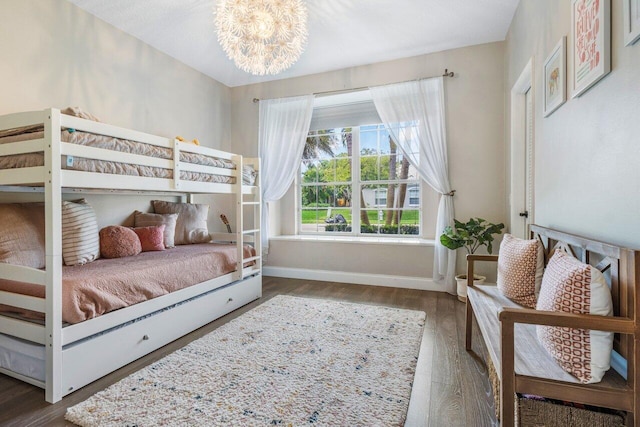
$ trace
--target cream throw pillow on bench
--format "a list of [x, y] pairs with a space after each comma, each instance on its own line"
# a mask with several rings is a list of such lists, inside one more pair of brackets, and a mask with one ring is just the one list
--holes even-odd
[[[603, 274], [593, 266], [585, 264], [563, 251], [556, 251], [546, 267], [537, 306], [537, 310], [558, 311], [577, 314], [590, 314], [606, 316], [613, 315], [611, 294]], [[561, 327], [537, 326], [538, 338], [545, 349], [553, 356], [563, 369], [573, 375], [582, 383], [598, 383], [609, 368], [614, 334], [608, 332]]]
[[544, 256], [542, 243], [538, 239], [526, 240], [520, 239], [509, 234], [505, 234], [500, 246], [498, 261], [497, 282], [498, 289], [508, 298], [519, 304], [531, 308], [535, 308], [538, 294], [540, 290], [544, 268]]

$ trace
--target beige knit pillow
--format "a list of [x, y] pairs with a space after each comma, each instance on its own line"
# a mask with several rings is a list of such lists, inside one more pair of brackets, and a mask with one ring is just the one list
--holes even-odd
[[[611, 295], [603, 274], [593, 266], [581, 262], [563, 251], [556, 251], [546, 267], [536, 310], [557, 311], [569, 313], [611, 316], [613, 312]], [[564, 370], [572, 374], [582, 383], [598, 383], [610, 366], [610, 359], [613, 342], [613, 333], [598, 331], [561, 327], [537, 326], [537, 336], [542, 345], [556, 360]]]
[[509, 234], [505, 234], [501, 243], [498, 260], [497, 287], [508, 298], [526, 307], [535, 308], [544, 270], [544, 259], [543, 246], [538, 239], [526, 240], [520, 239]]
[[209, 206], [204, 204], [176, 203], [157, 200], [151, 202], [155, 212], [159, 214], [178, 214], [175, 235], [175, 245], [210, 242], [211, 238], [208, 231], [207, 225], [207, 221]]

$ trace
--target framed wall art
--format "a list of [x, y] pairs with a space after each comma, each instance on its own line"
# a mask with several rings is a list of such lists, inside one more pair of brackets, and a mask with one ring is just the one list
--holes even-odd
[[630, 46], [638, 40], [640, 39], [640, 0], [623, 0], [624, 37], [626, 46]]
[[543, 67], [544, 90], [543, 109], [544, 116], [547, 117], [558, 108], [566, 101], [566, 38], [564, 35], [554, 48], [545, 61]]
[[572, 82], [573, 90], [572, 97], [580, 96], [603, 77], [611, 71], [610, 51], [610, 41], [611, 27], [610, 22], [611, 4], [610, 0], [572, 0], [572, 8], [571, 12], [572, 22], [572, 59], [573, 63]]

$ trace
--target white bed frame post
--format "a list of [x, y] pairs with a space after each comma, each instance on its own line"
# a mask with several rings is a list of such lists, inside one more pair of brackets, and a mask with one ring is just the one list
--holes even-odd
[[[180, 141], [174, 138], [173, 143], [173, 155], [174, 153], [173, 162], [174, 166], [173, 175], [174, 188], [178, 191], [181, 187], [181, 174], [180, 151]], [[191, 198], [188, 203], [192, 203]]]
[[45, 398], [47, 402], [54, 403], [60, 400], [63, 395], [60, 385], [62, 381], [62, 275], [62, 225], [61, 214], [62, 202], [60, 177], [61, 161], [61, 122], [60, 111], [55, 109], [44, 110], [43, 119], [45, 130], [45, 162], [44, 174], [45, 230], [46, 272], [45, 336], [46, 348], [46, 367]]
[[247, 164], [253, 166], [257, 174], [255, 185], [257, 186], [254, 191], [253, 196], [253, 203], [254, 207], [253, 212], [253, 221], [256, 231], [254, 234], [254, 247], [256, 251], [257, 259], [257, 263], [260, 263], [260, 270], [262, 267], [262, 245], [261, 232], [262, 208], [261, 175], [261, 165], [260, 158], [247, 159]]
[[237, 261], [236, 270], [237, 276], [233, 279], [240, 280], [244, 277], [243, 271], [244, 261], [244, 236], [243, 193], [243, 159], [241, 155], [234, 156], [233, 162], [236, 164], [236, 171], [237, 173], [235, 185], [236, 211], [236, 233]]

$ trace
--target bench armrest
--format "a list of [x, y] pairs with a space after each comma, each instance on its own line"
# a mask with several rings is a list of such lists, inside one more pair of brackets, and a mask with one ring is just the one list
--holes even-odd
[[475, 261], [490, 261], [497, 262], [499, 256], [495, 255], [483, 255], [467, 254], [466, 258], [467, 262], [467, 286], [473, 286], [474, 269], [474, 265]]
[[621, 333], [626, 334], [633, 334], [635, 331], [634, 321], [628, 318], [621, 317], [605, 316], [586, 314], [577, 314], [562, 312], [543, 311], [539, 310], [524, 308], [503, 308], [499, 313], [499, 320], [503, 323], [520, 323], [551, 326], [565, 327]]

